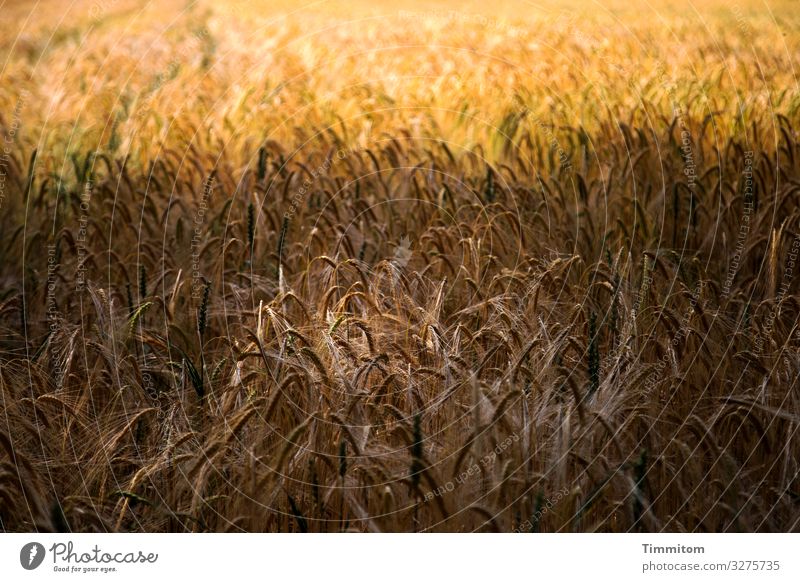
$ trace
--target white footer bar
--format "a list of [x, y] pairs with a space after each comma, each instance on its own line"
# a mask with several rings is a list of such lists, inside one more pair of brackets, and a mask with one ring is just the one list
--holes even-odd
[[410, 582], [433, 580], [481, 581], [516, 580], [573, 580], [582, 575], [594, 580], [730, 580], [765, 581], [800, 580], [797, 535], [787, 534], [337, 534], [73, 534], [1, 534], [0, 539], [0, 580], [108, 580], [113, 582], [173, 579], [221, 582], [251, 580], [296, 580]]

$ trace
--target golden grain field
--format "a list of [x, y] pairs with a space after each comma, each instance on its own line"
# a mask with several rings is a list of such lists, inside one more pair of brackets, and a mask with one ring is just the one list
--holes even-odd
[[800, 173], [799, 16], [789, 0], [700, 0], [682, 3], [639, 0], [454, 2], [251, 2], [93, 0], [70, 3], [25, 0], [0, 7], [0, 531], [534, 532], [784, 532], [800, 530]]

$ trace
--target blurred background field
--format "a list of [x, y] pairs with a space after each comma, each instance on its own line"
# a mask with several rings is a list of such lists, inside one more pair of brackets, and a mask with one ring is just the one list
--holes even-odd
[[278, 2], [165, 2], [153, 5], [117, 0], [97, 0], [56, 7], [45, 2], [19, 2], [4, 6], [2, 53], [3, 112], [13, 110], [19, 92], [32, 92], [23, 127], [27, 146], [39, 145], [57, 160], [70, 152], [109, 147], [144, 160], [152, 159], [154, 148], [178, 142], [221, 143], [247, 161], [262, 138], [303, 143], [309, 136], [297, 136], [297, 128], [328, 128], [351, 141], [364, 134], [404, 130], [466, 148], [494, 146], [487, 154], [496, 157], [504, 141], [520, 146], [520, 134], [542, 123], [595, 130], [604, 122], [655, 127], [678, 106], [698, 123], [711, 113], [720, 115], [714, 130], [721, 142], [754, 120], [768, 125], [778, 112], [794, 119], [798, 108], [794, 56], [798, 48], [797, 16], [789, 3], [668, 2], [492, 2], [490, 14], [482, 3], [440, 3], [320, 2], [306, 5]]

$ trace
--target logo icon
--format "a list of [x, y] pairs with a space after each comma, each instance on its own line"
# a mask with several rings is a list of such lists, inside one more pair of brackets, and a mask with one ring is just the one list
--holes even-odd
[[45, 557], [45, 549], [43, 545], [37, 542], [30, 542], [23, 546], [20, 552], [20, 562], [23, 568], [27, 570], [33, 570], [41, 565]]
[[401, 239], [399, 244], [395, 249], [393, 257], [393, 262], [401, 268], [406, 266], [411, 258], [412, 254], [410, 237], [404, 235]]

